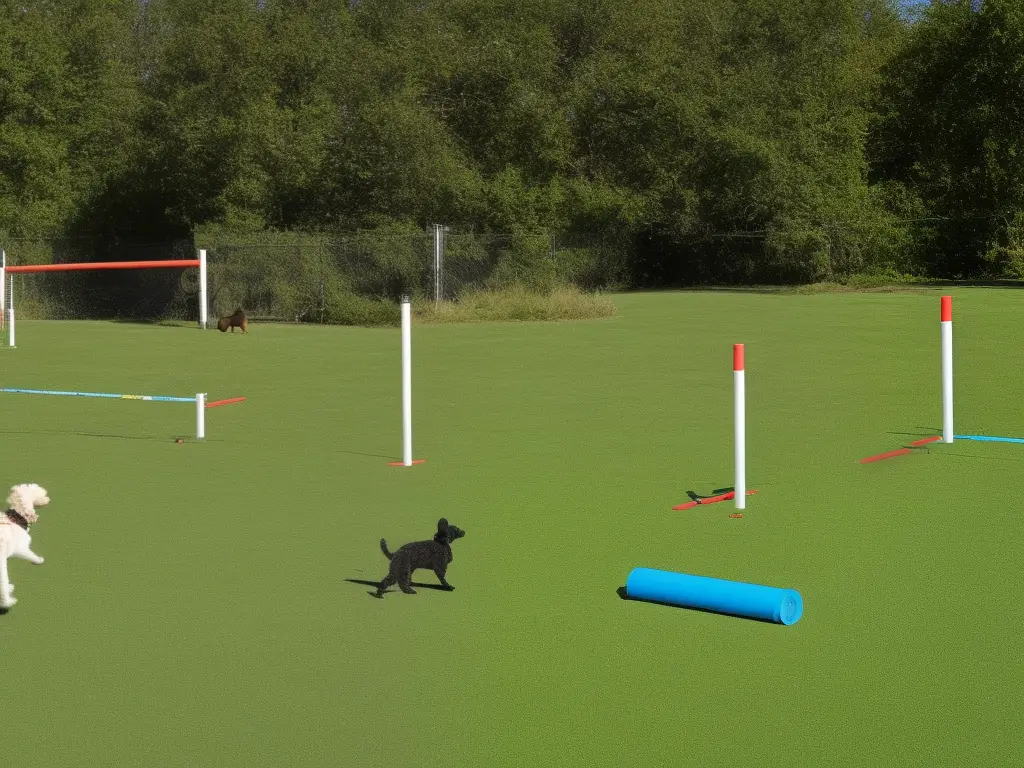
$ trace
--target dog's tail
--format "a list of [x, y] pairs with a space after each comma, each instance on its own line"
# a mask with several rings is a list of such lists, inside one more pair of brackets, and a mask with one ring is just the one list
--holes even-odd
[[389, 560], [393, 557], [392, 553], [388, 550], [385, 539], [383, 537], [380, 541], [380, 546], [383, 553]]

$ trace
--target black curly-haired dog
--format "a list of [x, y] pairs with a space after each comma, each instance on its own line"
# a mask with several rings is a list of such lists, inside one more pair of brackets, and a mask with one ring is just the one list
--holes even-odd
[[381, 582], [374, 597], [382, 597], [385, 590], [392, 584], [398, 584], [402, 592], [409, 594], [417, 593], [411, 588], [411, 579], [414, 569], [428, 568], [434, 571], [444, 589], [449, 590], [455, 589], [445, 579], [446, 568], [453, 558], [451, 542], [464, 536], [465, 532], [443, 518], [438, 521], [438, 529], [432, 540], [414, 542], [406, 544], [393, 553], [389, 552], [385, 539], [380, 539], [380, 546], [383, 553], [391, 562], [388, 574]]

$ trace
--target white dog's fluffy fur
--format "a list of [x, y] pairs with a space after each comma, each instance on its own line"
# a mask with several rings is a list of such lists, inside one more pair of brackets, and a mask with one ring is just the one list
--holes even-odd
[[[45, 561], [30, 549], [31, 539], [29, 532], [13, 521], [3, 511], [0, 515], [0, 609], [8, 609], [16, 603], [13, 593], [13, 585], [9, 581], [7, 560], [12, 557], [24, 559], [36, 564], [41, 564]], [[34, 483], [13, 486], [7, 500], [8, 508], [22, 517], [30, 526], [39, 519], [35, 509], [49, 504], [50, 500], [45, 489]]]

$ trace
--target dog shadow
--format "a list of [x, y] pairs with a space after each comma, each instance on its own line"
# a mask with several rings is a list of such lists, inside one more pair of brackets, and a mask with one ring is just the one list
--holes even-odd
[[734, 491], [735, 490], [733, 486], [721, 488], [712, 490], [710, 494], [705, 495], [699, 494], [694, 491], [686, 491], [686, 495], [690, 498], [691, 501], [698, 501]]
[[[383, 598], [377, 594], [376, 589], [379, 585], [380, 581], [374, 581], [358, 579], [346, 579], [344, 581], [360, 585], [374, 587], [374, 590], [368, 592], [369, 595], [376, 598]], [[449, 591], [439, 584], [427, 584], [415, 582], [411, 582], [411, 587], [416, 588], [428, 589], [445, 592]], [[401, 590], [393, 589], [386, 589], [385, 593], [397, 592]]]
[[662, 601], [635, 598], [628, 595], [625, 585], [617, 588], [616, 592], [621, 600], [659, 605], [666, 607], [727, 617], [735, 619], [741, 619], [757, 623], [775, 624], [770, 620], [753, 617], [739, 616], [732, 614], [714, 610], [694, 607], [682, 606]]

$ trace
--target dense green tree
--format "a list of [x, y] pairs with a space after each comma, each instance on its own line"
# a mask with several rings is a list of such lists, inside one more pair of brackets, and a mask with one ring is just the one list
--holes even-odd
[[930, 5], [917, 20], [907, 45], [886, 70], [879, 117], [870, 148], [874, 181], [906, 216], [917, 218], [915, 243], [921, 268], [934, 275], [971, 277], [989, 273], [1024, 277], [1024, 6], [1013, 0], [987, 0], [983, 3], [957, 0]]
[[61, 33], [63, 19], [57, 3], [3, 1], [0, 5], [0, 230], [15, 236], [35, 235], [47, 232], [60, 225], [73, 209], [75, 198], [68, 158], [69, 146], [68, 124], [72, 90], [67, 52]]
[[1024, 196], [1021, 183], [1024, 37], [1021, 6], [1009, 0], [936, 3], [911, 19], [894, 0], [654, 0], [636, 5], [606, 0], [260, 0], [0, 0], [0, 231], [16, 237], [60, 232], [129, 240], [178, 238], [210, 223], [233, 231], [376, 229], [404, 233], [441, 221], [461, 230], [526, 235], [551, 229], [602, 233], [626, 249], [636, 283], [820, 279], [889, 268], [939, 274], [1024, 273]]

